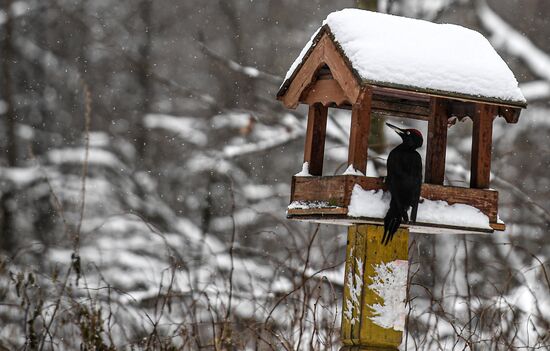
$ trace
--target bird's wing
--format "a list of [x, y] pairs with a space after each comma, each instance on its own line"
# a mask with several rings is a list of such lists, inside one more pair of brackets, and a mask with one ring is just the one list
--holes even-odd
[[420, 154], [416, 151], [412, 162], [416, 163], [416, 167], [412, 167], [416, 170], [415, 178], [416, 186], [415, 188], [416, 190], [414, 194], [410, 219], [413, 223], [416, 222], [418, 207], [420, 197], [422, 181], [422, 160]]
[[415, 151], [413, 154], [412, 159], [412, 163], [414, 163], [414, 166], [412, 167], [416, 172], [415, 176], [417, 177], [419, 183], [422, 183], [422, 159], [421, 155], [417, 152]]

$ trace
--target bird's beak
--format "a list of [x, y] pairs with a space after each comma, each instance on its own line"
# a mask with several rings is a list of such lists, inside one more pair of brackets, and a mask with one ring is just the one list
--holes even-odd
[[396, 126], [389, 123], [386, 123], [387, 126], [391, 128], [398, 134], [401, 136], [405, 134], [405, 131], [402, 129]]

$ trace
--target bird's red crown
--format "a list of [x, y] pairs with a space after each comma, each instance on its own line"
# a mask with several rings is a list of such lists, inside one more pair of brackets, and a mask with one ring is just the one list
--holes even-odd
[[423, 139], [422, 133], [419, 130], [415, 129], [407, 129], [407, 131], [409, 131], [411, 133], [415, 134], [421, 138]]

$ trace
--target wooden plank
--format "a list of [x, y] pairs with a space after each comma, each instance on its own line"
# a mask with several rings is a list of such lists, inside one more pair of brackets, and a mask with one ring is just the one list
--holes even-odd
[[[359, 184], [364, 190], [387, 190], [382, 178], [345, 175], [338, 176], [312, 177], [293, 177], [292, 182], [293, 193], [291, 195], [291, 201], [325, 201], [329, 203], [333, 206], [344, 207], [348, 206], [354, 184]], [[456, 187], [428, 184], [422, 184], [421, 195], [424, 199], [445, 201], [451, 204], [465, 204], [475, 207], [488, 216], [491, 223], [497, 223], [498, 199], [498, 192], [493, 190]]]
[[372, 95], [372, 90], [367, 87], [361, 94], [357, 102], [353, 105], [352, 110], [348, 156], [348, 165], [353, 165], [354, 169], [366, 174], [366, 170], [368, 151], [368, 141], [370, 129], [371, 117]]
[[431, 98], [431, 114], [428, 123], [428, 129], [427, 144], [425, 166], [425, 181], [426, 183], [443, 185], [445, 172], [445, 164], [447, 137], [447, 121], [449, 116], [448, 111], [448, 104], [446, 100], [439, 98]]
[[[324, 215], [347, 215], [348, 211], [349, 210], [345, 207], [329, 207], [325, 208], [320, 208], [320, 209], [317, 213]], [[316, 210], [314, 208], [304, 209], [297, 208], [295, 209], [288, 209], [287, 212], [288, 215], [308, 215], [312, 213], [312, 210]]]
[[414, 115], [415, 118], [419, 118], [424, 117], [424, 119], [428, 119], [430, 112], [430, 102], [428, 101], [404, 98], [387, 93], [388, 95], [378, 93], [373, 95], [373, 109], [378, 110], [402, 114], [406, 116], [409, 115]]
[[422, 101], [429, 104], [430, 100], [430, 96], [425, 94], [412, 91], [405, 90], [375, 85], [373, 83], [373, 94], [380, 95], [389, 96], [402, 99], [418, 101]]
[[345, 94], [341, 87], [335, 79], [323, 79], [321, 80], [316, 80], [303, 94], [303, 96], [300, 101], [309, 105], [319, 103], [326, 107], [334, 105], [338, 106], [346, 104], [350, 104], [350, 99]]
[[428, 117], [420, 115], [404, 113], [403, 112], [386, 110], [377, 109], [373, 109], [371, 115], [371, 116], [376, 118], [387, 117], [396, 117], [412, 119], [418, 120], [427, 121]]
[[384, 115], [398, 117], [415, 119], [422, 120], [428, 120], [429, 118], [428, 113], [429, 109], [421, 106], [409, 105], [398, 102], [385, 101], [378, 97], [373, 102], [372, 107], [373, 113], [380, 115]]
[[492, 138], [492, 126], [493, 120], [497, 113], [498, 109], [496, 105], [481, 104], [477, 104], [473, 119], [472, 145], [471, 160], [471, 171], [470, 188], [484, 189], [489, 187], [490, 179], [491, 158]]
[[[325, 208], [311, 208], [313, 209], [304, 210], [303, 214], [297, 215], [287, 212], [287, 219], [313, 223], [329, 224], [347, 226], [358, 224], [368, 224], [383, 225], [383, 218], [365, 217], [351, 217], [344, 214], [335, 214], [325, 213]], [[506, 225], [502, 223], [489, 223], [490, 228], [480, 227], [471, 227], [456, 225], [449, 225], [436, 223], [416, 222], [414, 225], [402, 224], [402, 228], [409, 228], [410, 232], [429, 234], [465, 234], [469, 233], [478, 234], [490, 234], [494, 231], [505, 231]]]
[[326, 128], [328, 108], [323, 106], [320, 104], [313, 104], [309, 108], [307, 127], [304, 151], [304, 162], [309, 162], [309, 173], [312, 175], [321, 176], [322, 174], [324, 154], [325, 144]]
[[346, 197], [345, 180], [345, 176], [327, 177], [298, 177], [294, 176], [292, 180], [294, 191], [291, 195], [291, 201], [325, 201], [334, 206], [343, 207], [349, 205], [345, 201]]
[[[426, 121], [429, 119], [429, 107], [425, 108], [425, 112], [418, 113], [414, 113], [407, 111], [418, 107], [424, 111], [424, 107], [419, 106], [415, 107], [407, 107], [404, 109], [397, 104], [393, 105], [392, 103], [383, 102], [380, 100], [377, 101], [373, 100], [372, 115], [385, 116], [398, 117], [421, 120]], [[352, 105], [346, 102], [336, 107], [340, 109], [352, 110]]]

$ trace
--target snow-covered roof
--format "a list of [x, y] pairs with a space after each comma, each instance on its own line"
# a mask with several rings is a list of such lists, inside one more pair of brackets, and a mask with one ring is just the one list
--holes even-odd
[[321, 29], [316, 32], [292, 65], [286, 76], [279, 95], [284, 94], [293, 77], [324, 33], [327, 31], [339, 48], [354, 73], [362, 82], [450, 96], [467, 96], [475, 98], [501, 101], [517, 105], [524, 106], [526, 102], [513, 73], [484, 36], [477, 32], [457, 25], [437, 24], [426, 21], [355, 9], [346, 9], [329, 14], [325, 20]]

